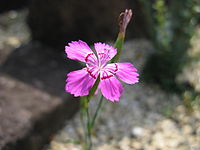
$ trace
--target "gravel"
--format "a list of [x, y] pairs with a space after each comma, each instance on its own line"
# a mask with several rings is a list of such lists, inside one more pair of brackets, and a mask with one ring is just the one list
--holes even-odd
[[29, 40], [30, 42], [30, 32], [26, 24], [25, 19], [27, 15], [27, 10], [23, 10], [19, 11], [9, 11], [4, 13], [0, 15], [0, 56], [0, 63], [2, 63], [13, 50], [19, 47], [23, 44], [26, 44]]
[[[156, 85], [147, 85], [141, 79], [139, 84], [133, 85], [125, 85], [125, 91], [119, 103], [114, 103], [104, 100], [104, 104], [94, 130], [93, 137], [94, 149], [97, 150], [172, 150], [200, 150], [200, 111], [195, 109], [193, 113], [188, 113], [184, 106], [180, 97], [175, 94], [166, 93], [158, 88]], [[66, 122], [66, 126], [57, 134], [48, 147], [49, 150], [64, 150], [68, 149], [73, 150], [81, 150], [81, 145], [64, 142], [68, 139], [76, 139], [81, 140], [83, 133], [79, 119], [79, 114], [77, 114], [75, 118], [70, 121]], [[122, 57], [122, 61], [131, 61], [138, 69], [140, 73], [146, 59], [153, 50], [151, 45], [148, 41], [142, 40], [133, 40], [125, 43]], [[99, 96], [96, 96], [91, 102], [91, 111], [94, 111], [98, 102]]]

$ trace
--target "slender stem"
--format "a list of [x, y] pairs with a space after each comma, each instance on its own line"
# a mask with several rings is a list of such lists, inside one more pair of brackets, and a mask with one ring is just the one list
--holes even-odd
[[[89, 111], [88, 100], [83, 98], [82, 100], [81, 111], [81, 120], [84, 128], [85, 128], [84, 132], [85, 136], [85, 146], [84, 150], [92, 150], [92, 133], [91, 133], [95, 123], [97, 117], [103, 102], [103, 96], [101, 96], [100, 100], [97, 107], [94, 115], [91, 120]], [[86, 123], [83, 121], [86, 120]], [[88, 104], [85, 104], [86, 103]]]
[[90, 119], [89, 108], [86, 108], [87, 124], [87, 147], [88, 145], [87, 150], [91, 150], [92, 149], [92, 145], [91, 134], [91, 124]]
[[96, 110], [91, 122], [91, 127], [92, 129], [94, 125], [98, 114], [103, 102], [103, 95], [102, 95], [99, 102]]
[[84, 130], [84, 150], [91, 150], [91, 146], [90, 141], [91, 141], [90, 124], [90, 117], [89, 112], [88, 101], [87, 97], [82, 97], [81, 100], [81, 111], [80, 109], [81, 113], [80, 111], [81, 115], [80, 113], [81, 117], [81, 122], [83, 126]]
[[86, 142], [87, 137], [87, 133], [85, 119], [85, 113], [83, 108], [81, 106], [80, 114], [80, 118], [83, 129], [84, 135], [84, 137], [83, 137], [85, 141], [85, 145], [87, 141]]

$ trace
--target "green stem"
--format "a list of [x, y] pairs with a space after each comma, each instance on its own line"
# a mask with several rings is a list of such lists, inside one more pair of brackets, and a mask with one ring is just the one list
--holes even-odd
[[85, 141], [84, 142], [85, 145], [87, 141], [86, 142], [87, 137], [86, 134], [87, 136], [86, 124], [84, 120], [85, 120], [85, 113], [83, 107], [81, 107], [80, 113], [80, 117], [82, 128], [83, 126], [84, 137], [83, 137]]
[[[103, 101], [103, 96], [101, 96], [100, 102], [99, 102], [96, 110], [94, 115], [91, 122], [91, 119], [90, 121], [89, 107], [89, 105], [88, 107], [91, 98], [92, 98], [96, 91], [100, 82], [100, 75], [98, 75], [98, 77], [90, 91], [88, 96], [85, 96], [81, 97], [81, 110], [82, 110], [81, 114], [83, 118], [81, 118], [84, 125], [84, 118], [85, 116], [87, 121], [86, 125], [87, 131], [86, 129], [85, 136], [86, 137], [85, 144], [85, 150], [91, 150], [92, 148], [91, 132], [95, 123], [97, 117], [100, 109], [102, 105]], [[119, 23], [120, 29], [116, 42], [114, 46], [117, 50], [117, 54], [115, 56], [111, 61], [113, 63], [118, 62], [121, 52], [124, 41], [126, 29], [131, 19], [132, 15], [132, 11], [126, 9], [121, 15], [120, 13]]]
[[[84, 130], [85, 138], [85, 146], [84, 150], [92, 150], [92, 138], [91, 140], [92, 132], [93, 128], [99, 112], [101, 107], [103, 103], [103, 95], [102, 95], [99, 102], [94, 115], [91, 120], [89, 111], [89, 107], [85, 105], [85, 100], [87, 103], [87, 99], [83, 98], [82, 101], [81, 114], [81, 118], [83, 126], [86, 130]], [[84, 117], [86, 121], [86, 126], [84, 122], [84, 121]]]
[[80, 105], [81, 107], [81, 122], [83, 126], [84, 130], [84, 150], [91, 150], [91, 145], [92, 147], [91, 140], [91, 136], [90, 121], [89, 109], [88, 104], [89, 104], [88, 101], [88, 97], [84, 96], [86, 97], [81, 97]]
[[91, 150], [92, 149], [92, 145], [91, 134], [91, 126], [90, 119], [89, 108], [86, 109], [87, 123], [87, 150]]
[[93, 128], [95, 122], [98, 114], [103, 102], [103, 95], [102, 95], [99, 102], [96, 110], [91, 122], [91, 128]]
[[112, 58], [111, 63], [114, 63], [118, 62], [119, 58], [121, 54], [122, 48], [124, 41], [125, 35], [124, 31], [123, 33], [119, 32], [117, 39], [114, 45], [114, 49], [115, 47], [117, 49], [117, 53], [113, 59]]
[[88, 97], [84, 96], [86, 97], [81, 97], [81, 121], [83, 125], [84, 130], [85, 128], [84, 133], [85, 136], [84, 137], [85, 142], [84, 146], [84, 150], [92, 150], [92, 146], [91, 133], [91, 123], [89, 110], [89, 106], [88, 106], [89, 104]]

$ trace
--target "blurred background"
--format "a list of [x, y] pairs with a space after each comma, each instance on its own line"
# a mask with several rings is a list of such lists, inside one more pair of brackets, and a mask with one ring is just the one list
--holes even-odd
[[[72, 149], [77, 150], [81, 149], [80, 145], [66, 142], [67, 139], [81, 139], [83, 133], [79, 120], [79, 109], [78, 98], [74, 98], [64, 91], [66, 73], [81, 68], [81, 65], [74, 61], [67, 59], [63, 48], [68, 42], [81, 39], [91, 45], [95, 42], [105, 42], [113, 45], [118, 33], [118, 15], [127, 8], [133, 9], [133, 18], [128, 28], [122, 54], [121, 61], [132, 62], [140, 72], [140, 83], [133, 85], [125, 85], [125, 91], [119, 103], [111, 103], [105, 100], [102, 113], [98, 120], [94, 134], [94, 147], [98, 150], [200, 150], [200, 0], [152, 0], [148, 1], [142, 0], [103, 0], [99, 1], [91, 0], [78, 1], [70, 0], [20, 0], [11, 2], [5, 0], [1, 0], [0, 9], [0, 150], [59, 150]], [[99, 97], [95, 96], [91, 104], [92, 112], [96, 105]]]

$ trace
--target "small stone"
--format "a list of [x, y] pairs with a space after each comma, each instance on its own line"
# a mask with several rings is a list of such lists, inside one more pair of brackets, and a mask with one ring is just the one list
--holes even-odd
[[130, 138], [126, 137], [124, 137], [119, 143], [120, 150], [131, 150], [130, 145], [129, 147], [130, 143]]
[[55, 142], [55, 141], [51, 143], [51, 150], [64, 150], [68, 149], [73, 150], [81, 150], [81, 146], [80, 145], [76, 145], [72, 143], [66, 144], [64, 144], [59, 142]]
[[192, 127], [188, 125], [184, 125], [182, 128], [183, 132], [186, 134], [191, 134], [193, 132]]
[[160, 121], [160, 126], [163, 131], [165, 131], [166, 129], [167, 132], [171, 130], [174, 130], [172, 131], [176, 130], [176, 125], [172, 120], [167, 119], [163, 120], [161, 123]]
[[132, 132], [131, 132], [133, 137], [139, 138], [140, 137], [144, 135], [144, 129], [142, 127], [136, 126], [132, 128]]
[[177, 148], [180, 143], [180, 140], [175, 138], [173, 139], [166, 139], [167, 146], [171, 148]]
[[132, 144], [131, 142], [131, 147], [135, 150], [143, 149], [142, 148], [142, 144], [140, 142], [133, 140]]
[[165, 142], [165, 138], [164, 138], [162, 133], [160, 132], [158, 132], [153, 136], [152, 141], [152, 145], [156, 148], [160, 149], [164, 149], [166, 146]]
[[200, 141], [200, 126], [196, 129], [196, 133], [199, 138]]
[[12, 46], [16, 48], [20, 46], [21, 44], [20, 40], [16, 37], [9, 37], [6, 42], [7, 44]]
[[100, 145], [97, 149], [96, 147], [96, 150], [119, 150], [114, 147], [110, 145], [106, 144], [105, 144], [101, 146]]
[[13, 19], [17, 18], [18, 14], [18, 12], [16, 11], [10, 11], [8, 15], [9, 15], [9, 18]]

